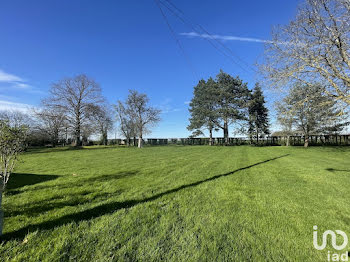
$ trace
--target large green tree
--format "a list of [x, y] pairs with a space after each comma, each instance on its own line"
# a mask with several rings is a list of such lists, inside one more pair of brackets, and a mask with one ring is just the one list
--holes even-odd
[[265, 106], [265, 99], [259, 83], [256, 83], [251, 95], [249, 103], [249, 132], [251, 139], [255, 136], [257, 145], [259, 142], [259, 137], [266, 134], [269, 134], [269, 125], [268, 110]]
[[224, 137], [226, 145], [228, 143], [229, 135], [229, 125], [237, 121], [242, 120], [247, 120], [246, 115], [246, 110], [248, 105], [249, 95], [249, 91], [246, 83], [244, 83], [238, 76], [235, 78], [221, 70], [220, 69], [220, 73], [217, 75], [215, 89], [216, 89], [214, 98], [216, 101], [216, 110], [218, 117], [215, 122], [216, 125], [223, 130]]
[[215, 123], [218, 117], [218, 115], [216, 111], [215, 91], [216, 82], [210, 77], [207, 82], [202, 79], [194, 88], [194, 95], [189, 105], [190, 107], [189, 109], [191, 116], [189, 120], [191, 122], [187, 128], [192, 131], [194, 136], [198, 135], [203, 134], [203, 129], [207, 129], [209, 132], [209, 144], [212, 145], [213, 143], [213, 131], [216, 127]]

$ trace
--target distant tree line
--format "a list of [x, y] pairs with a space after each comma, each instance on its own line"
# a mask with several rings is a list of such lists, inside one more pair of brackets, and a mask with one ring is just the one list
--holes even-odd
[[78, 75], [71, 78], [65, 78], [57, 82], [52, 85], [48, 96], [42, 100], [40, 107], [34, 109], [25, 113], [18, 111], [0, 111], [0, 121], [5, 121], [11, 127], [26, 126], [26, 144], [36, 146], [50, 145], [54, 147], [59, 144], [64, 145], [71, 144], [75, 146], [87, 145], [89, 137], [93, 136], [100, 136], [99, 144], [103, 145], [107, 145], [108, 141], [108, 134], [112, 131], [115, 122], [119, 124], [119, 129], [125, 138], [139, 138], [138, 146], [142, 148], [142, 141], [143, 135], [150, 132], [150, 128], [156, 124], [160, 119], [160, 110], [154, 108], [149, 105], [149, 99], [146, 94], [141, 94], [134, 90], [130, 90], [128, 98], [125, 102], [118, 101], [114, 107], [107, 103], [102, 94], [100, 86], [92, 79], [84, 75]]

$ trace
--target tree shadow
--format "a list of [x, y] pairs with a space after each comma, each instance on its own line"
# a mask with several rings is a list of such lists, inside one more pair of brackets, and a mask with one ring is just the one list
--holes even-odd
[[50, 148], [44, 147], [34, 148], [30, 148], [24, 153], [27, 154], [35, 154], [46, 153], [50, 153], [55, 152], [53, 153], [58, 153], [62, 152], [63, 153], [69, 151], [82, 151], [99, 150], [106, 149], [125, 148], [121, 146], [104, 146], [100, 145], [102, 146], [81, 146], [77, 147], [73, 146], [67, 146], [61, 147], [61, 146]]
[[[55, 187], [59, 187], [61, 189], [74, 188], [78, 188], [85, 185], [88, 181], [88, 183], [108, 182], [112, 182], [113, 180], [117, 180], [137, 175], [140, 171], [123, 171], [118, 173], [110, 174], [98, 175], [85, 178], [84, 175], [75, 175], [76, 179], [76, 181], [71, 181], [71, 180], [67, 183], [57, 183], [56, 182]], [[26, 190], [29, 191], [34, 191], [47, 189], [53, 187], [50, 185], [39, 185], [39, 186]]]
[[[62, 202], [56, 202], [44, 201], [41, 203], [24, 209], [16, 210], [10, 210], [3, 213], [6, 218], [21, 215], [34, 216], [54, 209], [58, 209], [67, 207], [71, 207], [91, 203], [91, 201], [99, 201], [108, 199], [111, 193], [101, 193], [95, 195], [94, 192], [82, 194], [79, 193], [69, 195], [71, 198], [66, 201]], [[121, 194], [124, 190], [118, 190], [112, 194]], [[93, 198], [84, 198], [84, 196], [90, 195], [88, 194], [93, 194]]]
[[[91, 184], [104, 182], [113, 183], [114, 180], [118, 180], [120, 179], [137, 175], [140, 171], [130, 171], [126, 172], [121, 172], [113, 174], [103, 175], [85, 178], [75, 182], [72, 182], [59, 185], [58, 186], [60, 190], [67, 189], [71, 189], [70, 191], [76, 191], [68, 194], [70, 195], [59, 196], [49, 199], [42, 200], [37, 203], [31, 203], [31, 206], [23, 205], [25, 206], [20, 206], [12, 210], [6, 210], [5, 217], [10, 217], [20, 215], [33, 215], [49, 211], [53, 209], [62, 208], [72, 206], [82, 205], [88, 203], [92, 201], [99, 201], [103, 200], [108, 199], [111, 193], [97, 193], [94, 191], [79, 192], [80, 187], [84, 186], [87, 183]], [[40, 186], [40, 188], [29, 189], [25, 191], [33, 191], [40, 190], [52, 187], [53, 186]], [[9, 195], [21, 193], [21, 191], [9, 191]], [[119, 189], [112, 193], [114, 194], [120, 194], [124, 191]], [[92, 200], [91, 197], [85, 197], [88, 195], [94, 196]], [[60, 201], [64, 198], [68, 199], [65, 201]]]
[[350, 170], [341, 169], [327, 168], [326, 169], [327, 171], [332, 172], [350, 172]]
[[130, 208], [136, 205], [148, 202], [153, 201], [166, 195], [177, 192], [184, 189], [189, 188], [211, 181], [234, 174], [240, 171], [248, 169], [262, 164], [282, 158], [288, 156], [289, 154], [288, 154], [262, 161], [230, 172], [213, 176], [209, 178], [188, 184], [183, 185], [179, 187], [169, 190], [144, 199], [133, 200], [129, 200], [122, 202], [118, 202], [118, 201], [102, 204], [93, 208], [89, 209], [79, 212], [63, 216], [57, 219], [47, 221], [37, 224], [27, 226], [18, 230], [6, 233], [0, 237], [1, 242], [12, 239], [17, 238], [23, 238], [27, 234], [34, 231], [39, 230], [48, 230], [69, 223], [74, 222], [78, 222], [102, 216], [106, 214], [112, 213], [118, 210], [125, 208]]
[[9, 194], [16, 194], [16, 192], [20, 192], [15, 190], [28, 185], [32, 185], [57, 179], [60, 176], [56, 175], [40, 175], [36, 174], [18, 173], [13, 173], [10, 178], [6, 187], [6, 193]]

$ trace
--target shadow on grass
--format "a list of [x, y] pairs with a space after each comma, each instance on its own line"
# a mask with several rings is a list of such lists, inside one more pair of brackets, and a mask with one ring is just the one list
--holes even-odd
[[[112, 183], [117, 180], [137, 175], [140, 172], [136, 171], [129, 171], [127, 172], [121, 172], [113, 174], [90, 177], [76, 181], [71, 181], [70, 183], [58, 185], [55, 185], [55, 188], [58, 187], [60, 191], [67, 189], [71, 189], [68, 191], [73, 192], [66, 195], [58, 195], [50, 199], [41, 200], [36, 203], [31, 203], [31, 206], [25, 205], [17, 207], [18, 210], [6, 210], [5, 217], [10, 217], [19, 215], [23, 215], [32, 216], [41, 213], [56, 209], [72, 206], [82, 205], [93, 201], [100, 200], [107, 200], [110, 193], [96, 193], [96, 191], [87, 190], [81, 191], [81, 187], [87, 184], [92, 185], [103, 182]], [[25, 190], [26, 191], [33, 191], [45, 189], [53, 187], [51, 186], [43, 186], [43, 187]], [[23, 192], [17, 191], [14, 192], [10, 191], [6, 194], [12, 195]], [[118, 190], [112, 193], [115, 194], [121, 194], [124, 190]]]
[[234, 174], [240, 171], [248, 169], [265, 163], [285, 157], [290, 154], [283, 155], [263, 161], [223, 174], [216, 175], [209, 178], [175, 188], [155, 195], [144, 199], [136, 200], [130, 200], [122, 202], [112, 202], [103, 204], [90, 209], [75, 213], [63, 216], [57, 219], [48, 221], [34, 225], [30, 225], [21, 229], [11, 232], [5, 234], [0, 237], [2, 241], [10, 240], [16, 238], [23, 238], [27, 234], [34, 231], [39, 230], [48, 230], [69, 223], [73, 222], [77, 222], [94, 218], [102, 216], [106, 214], [112, 213], [118, 210], [125, 208], [130, 208], [136, 205], [148, 202], [153, 201], [166, 195], [177, 192], [184, 189], [189, 188], [211, 181]]
[[338, 169], [331, 168], [327, 168], [326, 170], [332, 172], [350, 172], [350, 170]]
[[[85, 178], [84, 179], [84, 175], [77, 175], [75, 181], [70, 180], [68, 183], [59, 183], [55, 184], [55, 187], [59, 187], [61, 189], [74, 188], [78, 188], [85, 185], [88, 181], [90, 184], [102, 182], [112, 182], [115, 180], [126, 178], [137, 175], [140, 171], [123, 171], [117, 173], [92, 176]], [[26, 190], [27, 191], [34, 191], [47, 189], [53, 187], [50, 185], [42, 185]]]
[[35, 148], [30, 148], [24, 153], [27, 154], [33, 154], [46, 153], [50, 153], [55, 152], [55, 153], [71, 151], [81, 151], [79, 150], [85, 151], [96, 150], [107, 149], [124, 148], [126, 147], [120, 146], [104, 146], [100, 145], [102, 146], [82, 146], [78, 147], [72, 146], [56, 147], [52, 148], [41, 147]]
[[[15, 216], [19, 215], [32, 216], [55, 209], [59, 209], [68, 207], [72, 207], [89, 203], [93, 201], [102, 201], [107, 199], [111, 195], [108, 193], [104, 193], [94, 194], [93, 192], [87, 193], [80, 193], [69, 195], [67, 196], [71, 197], [66, 201], [60, 202], [46, 202], [45, 204], [41, 203], [42, 204], [32, 206], [24, 210], [20, 210], [8, 211], [7, 209], [4, 215], [6, 218]], [[121, 194], [124, 190], [118, 190], [112, 194]]]
[[9, 194], [17, 194], [15, 193], [19, 191], [14, 190], [28, 185], [32, 185], [53, 180], [59, 177], [58, 175], [40, 175], [36, 174], [18, 173], [12, 173], [9, 181], [6, 187], [6, 193]]

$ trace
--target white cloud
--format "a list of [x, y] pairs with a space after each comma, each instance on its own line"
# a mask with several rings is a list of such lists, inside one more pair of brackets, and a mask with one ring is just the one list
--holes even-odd
[[266, 43], [274, 43], [270, 40], [267, 40], [255, 38], [245, 37], [231, 36], [221, 35], [203, 34], [199, 34], [195, 32], [190, 32], [186, 33], [186, 32], [184, 33], [180, 33], [180, 35], [191, 37], [198, 37], [202, 38], [215, 39], [231, 41], [243, 41], [247, 42]]
[[28, 84], [24, 83], [16, 83], [15, 82], [14, 87], [22, 88], [20, 89], [27, 89], [32, 87]]
[[25, 90], [26, 92], [33, 93], [42, 94], [45, 93], [27, 83], [27, 81], [20, 77], [13, 74], [11, 74], [7, 73], [0, 69], [0, 84], [1, 84], [0, 88], [3, 89], [18, 89]]
[[170, 98], [166, 98], [157, 106], [159, 110], [160, 109], [162, 114], [166, 114], [169, 113], [182, 111], [182, 108], [177, 108], [172, 105], [172, 99]]
[[19, 103], [2, 100], [0, 100], [0, 111], [3, 110], [17, 111], [26, 112], [31, 111], [29, 110], [35, 106], [29, 104]]
[[0, 69], [0, 82], [23, 82], [23, 79], [15, 75], [7, 73]]

